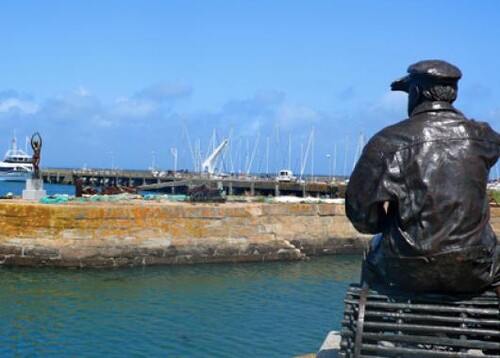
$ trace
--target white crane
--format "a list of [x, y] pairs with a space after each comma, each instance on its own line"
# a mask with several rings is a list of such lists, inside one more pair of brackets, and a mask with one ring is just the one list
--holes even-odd
[[206, 171], [210, 175], [214, 174], [215, 170], [215, 164], [218, 157], [224, 148], [229, 142], [229, 140], [228, 139], [224, 139], [218, 147], [203, 161], [202, 166], [202, 171]]

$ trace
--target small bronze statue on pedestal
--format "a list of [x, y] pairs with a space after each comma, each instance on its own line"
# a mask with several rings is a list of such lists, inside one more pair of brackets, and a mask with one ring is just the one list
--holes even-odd
[[31, 138], [31, 145], [33, 150], [32, 161], [33, 170], [31, 179], [28, 178], [26, 181], [26, 188], [22, 194], [23, 199], [30, 200], [39, 200], [43, 197], [46, 196], [46, 192], [43, 188], [43, 181], [40, 174], [40, 164], [41, 156], [42, 140], [41, 135], [36, 131]]
[[31, 140], [31, 145], [33, 152], [32, 161], [33, 169], [33, 173], [32, 178], [35, 179], [40, 179], [40, 172], [39, 168], [41, 157], [42, 138], [39, 132], [36, 132], [32, 135]]

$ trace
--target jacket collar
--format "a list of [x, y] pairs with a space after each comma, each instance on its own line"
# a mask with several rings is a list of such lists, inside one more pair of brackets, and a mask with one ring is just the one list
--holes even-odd
[[460, 114], [462, 113], [455, 108], [450, 103], [446, 102], [439, 101], [435, 101], [433, 102], [426, 102], [422, 103], [414, 108], [410, 116], [412, 117], [419, 114], [427, 112], [448, 111], [454, 112], [455, 113]]

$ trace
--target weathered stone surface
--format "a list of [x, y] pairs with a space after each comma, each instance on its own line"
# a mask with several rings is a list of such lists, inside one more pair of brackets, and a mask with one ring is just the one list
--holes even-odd
[[23, 251], [23, 247], [21, 246], [6, 245], [2, 245], [1, 247], [0, 245], [0, 255], [17, 255], [21, 256]]
[[56, 258], [58, 257], [60, 253], [58, 248], [55, 248], [43, 246], [37, 246], [33, 247], [29, 247], [25, 248], [23, 253], [21, 254], [24, 256], [30, 257], [49, 258]]
[[[149, 265], [284, 260], [301, 260], [306, 255], [317, 255], [362, 252], [370, 236], [357, 233], [345, 216], [343, 204], [276, 204], [254, 203], [201, 204], [178, 203], [76, 203], [47, 205], [19, 200], [0, 201], [0, 264], [26, 266], [101, 267]], [[492, 208], [492, 224], [496, 232], [500, 232], [500, 208]]]

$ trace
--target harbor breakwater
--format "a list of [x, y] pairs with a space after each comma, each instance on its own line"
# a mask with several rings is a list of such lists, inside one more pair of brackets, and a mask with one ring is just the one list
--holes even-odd
[[[344, 206], [339, 204], [283, 204], [247, 203], [203, 204], [151, 202], [91, 203], [40, 204], [19, 200], [0, 201], [0, 264], [20, 266], [105, 267], [148, 265], [287, 260], [299, 260], [311, 255], [361, 253], [370, 237], [359, 233], [354, 229], [344, 214]], [[496, 232], [500, 234], [500, 208], [492, 208], [492, 223]]]

